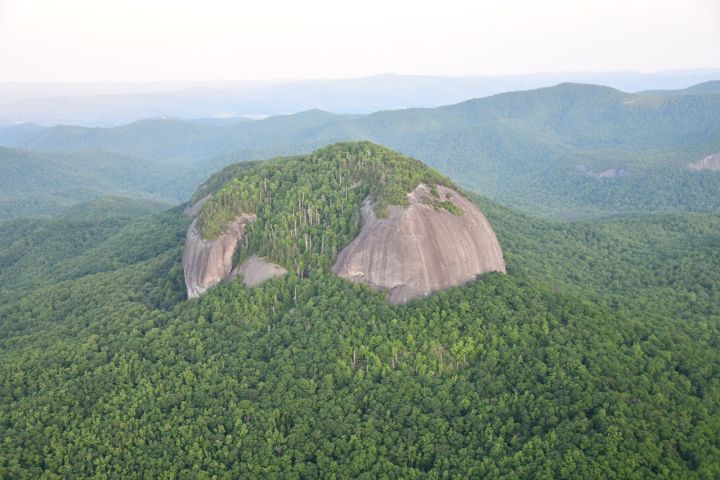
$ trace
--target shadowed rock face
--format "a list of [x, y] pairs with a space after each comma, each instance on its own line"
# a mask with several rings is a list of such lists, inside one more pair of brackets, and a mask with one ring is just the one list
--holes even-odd
[[243, 214], [236, 218], [220, 236], [213, 240], [203, 240], [197, 228], [197, 218], [192, 224], [187, 233], [182, 261], [188, 298], [197, 297], [221, 281], [228, 278], [232, 269], [232, 259], [239, 239], [243, 232], [245, 225], [255, 220], [257, 215], [251, 214]]
[[244, 286], [251, 287], [271, 278], [282, 276], [287, 274], [288, 270], [276, 264], [270, 263], [263, 258], [256, 255], [252, 255], [234, 269], [230, 275], [230, 279], [242, 275]]
[[[433, 292], [466, 283], [480, 274], [494, 271], [505, 272], [505, 265], [501, 249], [489, 223], [477, 206], [452, 189], [438, 186], [439, 198], [434, 196], [427, 185], [421, 184], [412, 193], [408, 194], [409, 206], [405, 207], [390, 206], [388, 219], [379, 219], [375, 216], [371, 202], [367, 198], [362, 208], [363, 224], [360, 234], [340, 253], [332, 270], [339, 276], [354, 282], [363, 282], [375, 288], [389, 290], [388, 302], [396, 304], [405, 303], [411, 299], [426, 296]], [[430, 203], [448, 200], [463, 211], [462, 215], [456, 215], [443, 208], [436, 208]]]
[[714, 171], [720, 171], [720, 153], [716, 153], [718, 154], [710, 155], [705, 157], [701, 160], [695, 163], [688, 164], [688, 169], [695, 171], [707, 170]]

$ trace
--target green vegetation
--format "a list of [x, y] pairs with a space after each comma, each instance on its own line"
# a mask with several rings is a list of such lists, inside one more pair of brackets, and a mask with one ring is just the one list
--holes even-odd
[[464, 213], [462, 209], [458, 207], [453, 203], [449, 201], [433, 201], [432, 203], [435, 209], [444, 209], [456, 216], [460, 216]]
[[103, 152], [57, 153], [24, 151], [0, 147], [0, 219], [9, 219], [21, 216], [42, 216], [55, 215], [70, 207], [112, 194], [135, 197], [138, 201], [170, 204], [164, 198], [173, 199], [169, 189], [164, 190], [158, 186], [166, 180], [168, 166], [161, 164], [149, 165], [145, 160]]
[[[208, 239], [218, 237], [240, 213], [256, 213], [258, 218], [246, 230], [246, 235], [238, 250], [241, 258], [257, 253], [302, 275], [310, 267], [329, 267], [339, 251], [355, 237], [360, 227], [360, 206], [366, 197], [371, 197], [378, 217], [386, 216], [389, 205], [407, 205], [407, 194], [422, 182], [432, 185], [453, 186], [448, 179], [417, 161], [368, 142], [359, 142], [334, 145], [320, 149], [310, 155], [276, 159], [254, 164], [241, 164], [228, 167], [209, 181], [208, 185], [218, 185], [220, 179], [234, 178], [217, 192], [203, 207], [198, 222], [201, 234]], [[195, 197], [202, 198], [210, 189], [203, 188]]]
[[[335, 141], [367, 140], [383, 144], [436, 168], [461, 185], [497, 201], [534, 214], [559, 217], [595, 217], [627, 212], [720, 212], [720, 175], [714, 172], [688, 172], [686, 165], [720, 151], [720, 98], [715, 81], [675, 95], [631, 94], [600, 86], [568, 84], [522, 92], [513, 92], [432, 109], [411, 109], [378, 112], [370, 115], [338, 115], [317, 111], [225, 125], [203, 125], [175, 120], [148, 120], [111, 129], [64, 127], [25, 132], [14, 146], [29, 149], [60, 150], [101, 150], [146, 159], [149, 165], [172, 161], [166, 172], [166, 181], [153, 190], [164, 198], [187, 198], [201, 180], [229, 163], [281, 155], [298, 155]], [[610, 169], [622, 169], [628, 175], [610, 178], [596, 178], [587, 174], [582, 167], [597, 173]]]
[[[339, 116], [319, 111], [223, 126], [153, 120], [111, 129], [58, 128], [21, 131], [22, 148], [87, 152], [61, 154], [0, 149], [1, 216], [63, 214], [51, 219], [0, 221], [0, 478], [633, 478], [720, 479], [720, 174], [687, 171], [686, 164], [720, 150], [720, 96], [714, 94], [632, 95], [601, 87], [562, 85], [552, 88], [506, 94], [436, 109], [413, 109], [362, 116]], [[508, 275], [494, 274], [404, 306], [388, 306], [380, 292], [338, 279], [327, 271], [334, 256], [358, 232], [360, 202], [370, 194], [380, 215], [419, 183], [450, 184], [416, 161], [369, 143], [335, 145], [305, 156], [230, 165], [199, 187], [193, 201], [217, 191], [198, 218], [205, 237], [216, 236], [239, 211], [258, 213], [237, 255], [258, 253], [297, 272], [247, 290], [239, 281], [223, 283], [195, 301], [185, 301], [181, 259], [184, 235], [190, 221], [177, 208], [158, 213], [161, 203], [112, 198], [80, 204], [106, 192], [183, 199], [208, 169], [261, 157], [258, 152], [296, 155], [328, 141], [370, 138], [422, 159], [487, 198], [476, 198], [496, 232], [507, 262]], [[549, 221], [498, 205], [495, 200], [536, 214], [566, 217], [606, 217], [595, 221]], [[435, 193], [434, 205], [459, 215]], [[621, 168], [627, 176], [592, 175]]]
[[246, 161], [240, 161], [242, 162], [232, 163], [226, 166], [219, 171], [215, 173], [196, 190], [189, 203], [192, 204], [200, 200], [206, 196], [215, 192], [235, 178], [239, 177], [244, 172], [242, 171], [256, 164], [258, 162]]
[[[109, 197], [71, 208], [61, 215], [51, 219], [17, 219], [0, 223], [0, 303], [17, 298], [20, 294], [62, 281], [78, 278], [100, 272], [113, 271], [138, 261], [153, 258], [170, 249], [181, 251], [182, 243], [189, 221], [178, 214], [178, 209], [159, 214], [161, 207], [157, 204], [115, 197]], [[173, 265], [178, 282], [182, 283], [182, 269]]]
[[[0, 318], [0, 478], [544, 478], [712, 479], [720, 477], [720, 216], [709, 214], [627, 216], [595, 222], [553, 222], [525, 216], [485, 199], [477, 199], [498, 234], [508, 265], [508, 275], [490, 274], [462, 288], [454, 288], [404, 306], [389, 306], [381, 294], [313, 268], [308, 277], [285, 276], [248, 290], [239, 282], [222, 283], [199, 299], [185, 302], [180, 263], [186, 220], [178, 210], [118, 219], [101, 204], [82, 207], [87, 223], [76, 217], [0, 223], [0, 257], [3, 287]], [[316, 165], [344, 161], [336, 146], [306, 159], [287, 159], [288, 169], [277, 169], [281, 160], [248, 168], [226, 192], [242, 192], [260, 172], [277, 185], [276, 202], [294, 204], [301, 192], [320, 190], [329, 201], [345, 202], [343, 190], [328, 193], [315, 183], [335, 182], [336, 170], [327, 169], [318, 181], [304, 175]], [[298, 191], [282, 181], [291, 172], [298, 174]], [[361, 144], [357, 153], [373, 149], [373, 155], [391, 155], [383, 149]], [[362, 194], [347, 204], [356, 212]]]

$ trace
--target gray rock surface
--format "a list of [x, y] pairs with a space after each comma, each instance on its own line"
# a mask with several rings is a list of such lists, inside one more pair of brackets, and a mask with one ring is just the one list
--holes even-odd
[[197, 219], [193, 221], [187, 233], [182, 263], [183, 267], [188, 298], [197, 297], [219, 282], [228, 278], [232, 270], [232, 259], [239, 239], [243, 232], [245, 225], [255, 220], [257, 215], [251, 214], [244, 214], [237, 217], [219, 237], [213, 240], [203, 240], [197, 228]]
[[688, 168], [693, 171], [709, 170], [712, 171], [720, 171], [720, 153], [707, 156], [697, 162], [688, 164]]
[[200, 211], [203, 205], [211, 198], [211, 194], [208, 194], [193, 204], [186, 207], [183, 212], [184, 215], [190, 217], [195, 217]]
[[630, 175], [629, 172], [621, 168], [613, 168], [605, 170], [601, 172], [595, 172], [584, 165], [578, 165], [576, 169], [587, 176], [595, 178], [606, 178], [625, 177]]
[[[396, 304], [405, 303], [411, 299], [427, 296], [432, 292], [463, 284], [486, 272], [505, 272], [505, 265], [501, 249], [494, 232], [486, 218], [477, 206], [452, 189], [437, 186], [440, 198], [435, 198], [427, 185], [421, 184], [408, 195], [409, 207], [390, 207], [388, 218], [378, 220], [368, 199], [362, 207], [363, 225], [359, 234], [350, 244], [341, 251], [332, 270], [336, 274], [351, 281], [365, 283], [377, 289], [389, 289], [388, 302]], [[463, 211], [463, 215], [455, 215], [442, 208], [436, 208], [431, 202], [449, 200]]]
[[268, 279], [281, 276], [287, 274], [288, 270], [279, 265], [268, 262], [265, 258], [260, 257], [256, 255], [252, 255], [234, 269], [230, 275], [230, 279], [238, 276], [242, 276], [244, 285], [249, 287], [254, 286]]

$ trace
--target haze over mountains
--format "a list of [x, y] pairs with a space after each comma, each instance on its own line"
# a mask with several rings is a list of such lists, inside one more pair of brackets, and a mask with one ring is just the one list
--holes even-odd
[[[212, 172], [232, 162], [308, 152], [327, 143], [348, 140], [371, 140], [415, 157], [446, 173], [458, 184], [506, 204], [537, 214], [582, 216], [646, 210], [657, 211], [718, 211], [720, 200], [715, 193], [720, 186], [720, 177], [712, 172], [689, 170], [688, 165], [720, 152], [720, 96], [717, 82], [709, 82], [681, 90], [632, 94], [607, 87], [569, 83], [534, 90], [505, 93], [438, 108], [383, 111], [367, 115], [342, 115], [316, 110], [252, 121], [224, 120], [189, 121], [172, 118], [148, 119], [112, 128], [94, 128], [71, 126], [41, 127], [30, 123], [0, 129], [0, 144], [27, 152], [3, 150], [0, 154], [10, 157], [44, 155], [46, 168], [74, 157], [69, 152], [85, 152], [76, 157], [122, 155], [130, 176], [139, 175], [134, 183], [117, 183], [111, 192], [136, 191], [173, 202], [181, 202]], [[6, 181], [16, 184], [5, 195], [35, 194], [32, 186], [23, 187], [28, 178], [14, 176], [4, 163]], [[42, 173], [32, 178], [32, 183], [41, 182]]]
[[416, 107], [434, 107], [509, 91], [544, 87], [563, 82], [575, 82], [610, 86], [625, 91], [669, 89], [676, 90], [720, 77], [720, 70], [705, 69], [642, 73], [629, 71], [546, 73], [513, 75], [451, 77], [389, 74], [353, 79], [321, 80], [283, 80], [248, 82], [221, 81], [128, 83], [110, 82], [60, 83], [20, 83], [6, 82], [0, 84], [0, 126], [24, 122], [33, 122], [45, 125], [66, 124], [93, 126], [111, 126], [157, 116], [169, 116], [185, 118], [273, 115], [292, 113], [317, 108], [337, 113], [369, 113], [381, 110]]

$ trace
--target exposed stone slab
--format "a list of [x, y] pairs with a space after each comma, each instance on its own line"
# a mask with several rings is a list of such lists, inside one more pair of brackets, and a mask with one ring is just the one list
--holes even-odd
[[605, 170], [601, 172], [595, 172], [584, 165], [578, 165], [576, 169], [587, 176], [595, 178], [606, 178], [625, 177], [630, 175], [629, 172], [621, 168], [613, 168]]
[[716, 171], [720, 171], [720, 153], [715, 154], [707, 156], [697, 162], [688, 164], [688, 168], [693, 171], [700, 171], [705, 170]]
[[[389, 289], [388, 302], [396, 304], [405, 303], [411, 299], [426, 296], [433, 292], [464, 284], [481, 274], [494, 271], [505, 272], [505, 265], [501, 249], [494, 232], [486, 218], [476, 205], [452, 189], [437, 186], [437, 198], [427, 185], [421, 184], [407, 196], [410, 204], [406, 207], [390, 206], [388, 219], [378, 219], [369, 200], [365, 201], [362, 208], [363, 225], [359, 234], [350, 244], [341, 251], [332, 270], [336, 274], [351, 281], [365, 283], [377, 289]], [[436, 205], [443, 201], [449, 201], [462, 210], [462, 215], [456, 215]]]
[[257, 255], [252, 255], [246, 259], [243, 263], [237, 266], [231, 273], [230, 278], [234, 278], [238, 276], [242, 276], [244, 285], [250, 287], [254, 286], [266, 280], [277, 277], [283, 276], [288, 273], [288, 270], [279, 265], [268, 262], [265, 258], [260, 257]]
[[195, 217], [200, 211], [203, 205], [211, 198], [211, 194], [208, 194], [196, 202], [192, 205], [186, 207], [183, 212], [184, 215], [190, 217]]
[[232, 263], [233, 255], [236, 249], [238, 240], [242, 235], [245, 225], [255, 220], [257, 215], [251, 214], [244, 214], [237, 217], [220, 236], [212, 240], [203, 239], [197, 227], [197, 219], [194, 220], [187, 232], [183, 257], [182, 261], [188, 298], [197, 297], [221, 281], [228, 278], [232, 270]]

